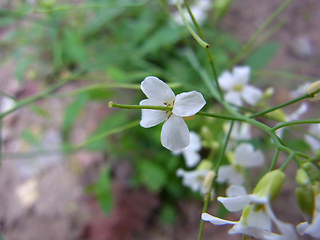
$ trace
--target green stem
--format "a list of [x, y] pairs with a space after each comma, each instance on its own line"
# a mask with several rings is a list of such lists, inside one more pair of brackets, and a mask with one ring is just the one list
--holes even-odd
[[277, 125], [270, 129], [273, 131], [275, 131], [281, 128], [294, 125], [305, 124], [315, 124], [320, 123], [320, 119], [308, 119], [304, 120], [298, 120], [287, 122], [282, 123]]
[[90, 144], [91, 144], [97, 141], [105, 138], [109, 136], [137, 126], [139, 125], [139, 121], [134, 121], [132, 122], [127, 124], [116, 128], [111, 129], [113, 130], [108, 130], [98, 135], [91, 138], [80, 144], [76, 145], [67, 145], [60, 148], [47, 150], [42, 150], [31, 152], [11, 153], [6, 153], [3, 158], [11, 158], [16, 159], [20, 157], [20, 158], [24, 158], [27, 156], [32, 157], [36, 155], [43, 154], [54, 154], [58, 152], [64, 152], [71, 153], [79, 150]]
[[304, 99], [312, 97], [311, 95], [307, 94], [304, 95], [289, 101], [273, 107], [260, 112], [258, 112], [249, 116], [251, 118], [253, 118], [264, 115], [268, 113], [276, 110], [287, 106], [295, 103]]
[[284, 171], [287, 166], [291, 160], [292, 160], [295, 155], [295, 152], [292, 152], [288, 157], [287, 159], [279, 169], [282, 171]]
[[[224, 143], [221, 150], [219, 155], [218, 160], [214, 168], [215, 176], [211, 183], [208, 193], [206, 196], [206, 197], [202, 212], [207, 212], [211, 198], [211, 192], [213, 191], [216, 179], [218, 175], [218, 172], [222, 162], [223, 158], [223, 157], [225, 154], [226, 148], [229, 141], [232, 130], [234, 123], [234, 121], [231, 121], [229, 127], [229, 129], [225, 138]], [[201, 218], [199, 229], [198, 236], [197, 240], [201, 240], [202, 239], [204, 224], [204, 222]]]
[[279, 150], [278, 146], [275, 150], [273, 158], [270, 166], [269, 171], [271, 171], [275, 169], [275, 167], [279, 154]]
[[124, 131], [125, 130], [138, 126], [140, 121], [134, 121], [132, 122], [120, 127], [112, 129], [93, 137], [89, 139], [83, 143], [76, 146], [75, 145], [75, 149], [83, 148], [83, 147], [88, 145], [92, 143], [102, 139], [112, 134], [113, 134]]
[[190, 33], [193, 37], [199, 44], [200, 45], [205, 48], [209, 48], [209, 44], [202, 40], [200, 36], [195, 32], [188, 22], [185, 16], [184, 15], [181, 5], [180, 0], [177, 0], [176, 3], [178, 10], [180, 14], [185, 25]]
[[[168, 111], [172, 111], [173, 107], [157, 106], [139, 105], [129, 105], [117, 104], [111, 101], [107, 104], [110, 108], [115, 107], [127, 109], [148, 109], [157, 110]], [[196, 114], [197, 115], [212, 117], [222, 119], [230, 120], [245, 121], [245, 118], [241, 117], [236, 117], [223, 115], [211, 113], [203, 112], [201, 111]]]
[[[221, 101], [222, 99], [223, 101], [223, 95], [220, 86], [218, 82], [218, 77], [215, 65], [215, 62], [210, 50], [209, 49], [209, 44], [208, 47], [205, 48], [208, 59], [209, 64], [212, 70], [214, 77], [215, 84], [219, 93]], [[194, 24], [201, 39], [204, 39], [204, 36], [201, 29], [194, 16], [190, 8], [189, 4], [187, 0], [184, 0], [185, 5], [190, 16], [192, 20], [193, 24]]]
[[241, 61], [242, 60], [244, 55], [249, 51], [257, 39], [260, 35], [271, 23], [293, 0], [286, 0], [274, 11], [264, 23], [261, 27], [259, 27], [255, 33], [251, 36], [247, 43], [243, 46], [241, 50], [231, 62], [229, 65], [229, 69], [230, 68]]

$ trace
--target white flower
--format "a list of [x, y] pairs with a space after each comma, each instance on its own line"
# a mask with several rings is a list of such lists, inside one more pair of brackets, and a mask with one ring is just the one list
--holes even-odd
[[232, 140], [249, 140], [251, 138], [250, 125], [246, 123], [235, 122], [233, 126], [230, 138]]
[[260, 100], [264, 93], [259, 89], [253, 86], [248, 84], [250, 75], [250, 67], [246, 66], [237, 66], [233, 68], [233, 72], [225, 71], [222, 73], [218, 80], [222, 90], [226, 91], [225, 99], [229, 102], [239, 106], [243, 106], [243, 100], [250, 105], [254, 105]]
[[[234, 226], [229, 230], [229, 234], [241, 234], [251, 236], [255, 238], [266, 240], [276, 239], [279, 240], [295, 240], [296, 238], [295, 232], [293, 226], [283, 222], [276, 218], [270, 206], [268, 196], [263, 197], [253, 194], [248, 195], [242, 186], [231, 185], [227, 191], [230, 197], [218, 197], [218, 200], [231, 212], [242, 210], [242, 215], [239, 221], [230, 221], [215, 217], [207, 213], [202, 213], [202, 220], [210, 222], [215, 225], [221, 225], [230, 224]], [[281, 234], [272, 233], [272, 222], [276, 225]]]
[[6, 112], [7, 111], [13, 108], [16, 103], [13, 99], [5, 96], [4, 96], [0, 98], [0, 113]]
[[189, 187], [195, 192], [199, 191], [203, 194], [207, 192], [207, 187], [203, 185], [205, 178], [210, 170], [208, 169], [204, 169], [189, 171], [185, 171], [182, 169], [178, 169], [177, 172], [177, 176], [182, 177], [183, 179], [183, 185]]
[[234, 160], [231, 165], [227, 165], [223, 166], [220, 167], [217, 179], [218, 182], [226, 182], [229, 184], [242, 184], [244, 180], [241, 171], [243, 167], [248, 167], [246, 168], [261, 166], [264, 162], [264, 157], [263, 153], [259, 150], [255, 150], [251, 144], [247, 143], [241, 143], [235, 150], [234, 156]]
[[320, 230], [319, 232], [320, 226], [320, 195], [319, 193], [316, 197], [315, 202], [315, 208], [313, 214], [313, 218], [311, 223], [305, 222], [299, 223], [301, 224], [297, 225], [297, 229], [298, 233], [302, 235], [307, 234], [313, 237], [314, 238], [320, 239]]
[[[190, 6], [191, 11], [193, 15], [199, 24], [201, 24], [207, 17], [208, 10], [210, 9], [211, 5], [211, 1], [209, 0], [196, 0], [198, 1], [194, 1], [193, 5]], [[175, 22], [180, 25], [184, 25], [184, 23], [180, 14], [178, 11], [176, 11], [172, 13], [172, 16]], [[191, 19], [187, 10], [188, 9], [183, 9], [184, 15], [186, 17], [187, 21], [192, 22], [192, 19]], [[174, 4], [175, 6], [176, 2], [177, 1], [182, 1], [180, 0], [170, 0], [169, 3], [173, 5]]]
[[187, 147], [177, 151], [173, 151], [173, 154], [180, 154], [182, 153], [185, 159], [187, 167], [193, 167], [200, 161], [201, 157], [199, 153], [199, 152], [201, 149], [201, 140], [199, 135], [198, 135], [194, 132], [190, 132], [190, 143]]
[[298, 88], [290, 92], [290, 96], [293, 98], [296, 98], [301, 96], [305, 94], [306, 93], [306, 89], [310, 86], [311, 82], [307, 81], [309, 82], [307, 82], [302, 85], [298, 86]]
[[305, 135], [305, 140], [309, 145], [314, 152], [318, 150], [320, 147], [320, 124], [312, 124], [309, 129], [309, 134]]
[[[308, 108], [308, 107], [307, 103], [302, 103], [299, 107], [298, 109], [293, 112], [289, 114], [285, 115], [285, 122], [296, 121], [294, 120], [299, 120], [302, 115], [307, 112]], [[284, 136], [283, 135], [283, 132], [285, 128], [281, 128], [277, 130], [276, 129], [276, 134], [280, 137]]]
[[141, 89], [148, 99], [142, 100], [139, 105], [159, 106], [166, 107], [173, 107], [172, 111], [167, 111], [147, 109], [142, 109], [142, 117], [140, 123], [141, 126], [147, 128], [152, 127], [164, 121], [161, 133], [161, 142], [163, 146], [172, 151], [179, 150], [188, 146], [190, 142], [189, 130], [182, 117], [188, 117], [194, 115], [201, 110], [206, 103], [201, 93], [194, 91], [186, 92], [179, 94], [176, 96], [168, 85], [156, 77], [150, 76], [144, 79], [141, 84]]

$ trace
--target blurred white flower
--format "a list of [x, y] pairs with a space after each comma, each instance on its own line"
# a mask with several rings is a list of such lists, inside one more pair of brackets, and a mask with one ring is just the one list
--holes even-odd
[[173, 154], [183, 154], [184, 158], [186, 162], [187, 167], [192, 167], [196, 166], [199, 161], [200, 161], [201, 157], [199, 153], [199, 152], [201, 149], [201, 140], [199, 135], [194, 132], [191, 131], [190, 134], [190, 143], [187, 147], [177, 151], [173, 151]]
[[[307, 103], [303, 103], [299, 106], [298, 110], [297, 108], [294, 112], [285, 115], [285, 122], [288, 122], [297, 120], [301, 119], [299, 118], [308, 111], [308, 105]], [[281, 138], [283, 136], [283, 132], [285, 128], [281, 128], [277, 130], [276, 129], [276, 134]]]
[[[199, 24], [201, 24], [207, 17], [208, 10], [210, 9], [211, 5], [211, 1], [209, 0], [197, 0], [193, 2], [193, 3], [190, 7], [190, 9], [193, 15]], [[176, 23], [180, 25], [184, 25], [184, 23], [180, 14], [179, 11], [176, 11], [172, 13], [172, 17]], [[192, 20], [189, 15], [187, 9], [183, 9], [184, 15], [189, 22], [192, 22]], [[180, 0], [170, 0], [169, 3], [173, 5], [175, 5], [177, 1], [182, 1]]]
[[305, 138], [305, 140], [309, 145], [314, 153], [316, 151], [320, 148], [320, 124], [312, 124], [309, 129], [309, 134], [306, 134], [304, 138]]
[[240, 122], [235, 122], [233, 126], [230, 138], [232, 140], [249, 140], [251, 138], [250, 125], [246, 123]]
[[32, 179], [29, 179], [25, 182], [17, 187], [15, 191], [15, 193], [20, 203], [26, 208], [31, 206], [36, 202], [39, 197], [38, 185], [38, 181], [34, 178], [30, 178]]
[[264, 162], [264, 156], [261, 150], [255, 150], [253, 146], [251, 144], [247, 143], [242, 143], [235, 149], [234, 156], [234, 161], [230, 164], [232, 165], [225, 165], [220, 167], [219, 170], [218, 174], [217, 181], [223, 183], [223, 182], [227, 182], [229, 184], [242, 184], [244, 181], [243, 177], [241, 173], [243, 167], [247, 168], [261, 166]]
[[255, 105], [260, 100], [264, 93], [258, 88], [248, 84], [250, 76], [250, 67], [246, 66], [237, 66], [233, 68], [233, 72], [225, 71], [220, 75], [218, 79], [221, 89], [226, 92], [225, 96], [225, 100], [236, 105], [241, 106], [243, 105], [243, 101], [250, 105]]
[[199, 191], [203, 194], [207, 192], [208, 191], [208, 187], [204, 185], [204, 182], [205, 178], [209, 172], [211, 170], [207, 169], [202, 169], [190, 171], [185, 171], [182, 169], [178, 169], [177, 172], [177, 176], [182, 177], [183, 179], [183, 185], [191, 188], [191, 190], [195, 192]]
[[306, 89], [308, 88], [311, 83], [312, 82], [307, 81], [309, 82], [307, 82], [302, 85], [298, 86], [298, 88], [290, 92], [290, 96], [293, 98], [296, 98], [301, 96], [305, 94], [306, 93]]
[[313, 237], [313, 238], [320, 239], [320, 230], [319, 232], [320, 226], [320, 194], [318, 194], [315, 199], [315, 206], [313, 214], [313, 218], [311, 223], [305, 222], [303, 222], [297, 225], [297, 230], [300, 235], [304, 235], [307, 234]]
[[147, 109], [142, 109], [142, 117], [140, 123], [141, 127], [147, 128], [152, 127], [164, 121], [161, 133], [161, 142], [164, 147], [172, 151], [180, 150], [188, 146], [190, 142], [189, 130], [183, 118], [184, 117], [188, 117], [194, 115], [201, 110], [206, 103], [201, 93], [194, 91], [186, 92], [179, 94], [176, 96], [168, 85], [156, 77], [148, 76], [141, 84], [141, 89], [148, 99], [142, 100], [139, 105], [170, 107], [173, 107], [172, 111], [167, 111]]
[[[230, 224], [234, 226], [229, 230], [229, 234], [241, 234], [251, 236], [255, 238], [266, 240], [276, 239], [279, 240], [293, 240], [297, 239], [293, 226], [283, 222], [276, 218], [270, 206], [268, 195], [263, 196], [259, 196], [256, 194], [252, 194], [248, 195], [244, 187], [236, 185], [233, 185], [228, 188], [227, 193], [230, 197], [218, 197], [218, 199], [229, 211], [233, 212], [243, 210], [242, 215], [239, 221], [230, 221], [215, 217], [207, 213], [202, 213], [202, 220], [207, 221], [215, 225], [221, 225]], [[276, 225], [281, 234], [273, 233], [272, 230], [272, 223]]]
[[14, 106], [16, 103], [13, 99], [5, 96], [4, 96], [0, 98], [0, 113], [6, 112], [7, 111], [14, 107]]

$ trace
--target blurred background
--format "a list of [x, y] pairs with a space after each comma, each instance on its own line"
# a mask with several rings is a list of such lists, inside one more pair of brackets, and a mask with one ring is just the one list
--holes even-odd
[[[176, 176], [177, 168], [184, 168], [185, 164], [181, 155], [174, 155], [160, 144], [161, 125], [147, 130], [139, 126], [141, 114], [139, 110], [109, 109], [106, 104], [111, 100], [123, 104], [137, 104], [145, 97], [140, 90], [140, 82], [147, 76], [153, 75], [173, 85], [175, 93], [192, 90], [200, 91], [212, 107], [207, 87], [200, 81], [204, 71], [211, 76], [205, 52], [192, 38], [179, 17], [174, 1], [158, 0], [93, 0], [89, 1], [39, 0], [0, 0], [0, 113], [16, 109], [1, 119], [0, 222], [1, 238], [10, 240], [75, 239], [101, 240], [108, 239], [187, 239], [196, 239], [203, 202], [201, 195], [182, 185], [182, 179]], [[275, 94], [271, 100], [274, 105], [289, 99], [289, 92], [306, 82], [319, 78], [320, 50], [320, 0], [296, 0], [266, 29], [253, 47], [236, 62], [231, 62], [250, 37], [281, 4], [282, 0], [257, 1], [253, 0], [200, 0], [189, 1], [214, 56], [219, 74], [233, 65], [249, 65], [252, 69], [252, 83], [264, 89], [274, 86]], [[297, 224], [303, 220], [291, 191], [295, 184], [293, 179], [282, 193], [282, 202], [277, 207], [283, 219]], [[231, 236], [227, 234], [228, 227], [205, 224], [204, 239], [241, 239], [241, 236]], [[223, 140], [222, 121], [211, 128], [216, 142]], [[188, 124], [189, 128], [201, 133], [201, 125], [210, 120], [197, 118]], [[226, 215], [224, 210], [214, 203], [210, 211]], [[297, 139], [291, 143], [308, 148]], [[316, 109], [315, 105], [310, 105], [311, 112]], [[204, 149], [201, 153], [204, 158], [207, 154]], [[237, 215], [228, 217], [237, 219]]]

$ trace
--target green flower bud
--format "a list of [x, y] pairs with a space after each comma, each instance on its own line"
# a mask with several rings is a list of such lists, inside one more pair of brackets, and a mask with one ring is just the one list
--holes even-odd
[[284, 112], [280, 109], [278, 109], [276, 110], [266, 114], [267, 116], [276, 120], [280, 122], [286, 122], [286, 116]]
[[315, 200], [313, 191], [313, 187], [309, 184], [307, 185], [298, 187], [295, 191], [295, 193], [298, 205], [302, 212], [312, 217], [314, 209], [315, 205]]
[[205, 159], [201, 161], [197, 168], [197, 170], [199, 170], [212, 169], [212, 165], [211, 161], [210, 161], [206, 159]]
[[302, 168], [298, 169], [298, 170], [296, 174], [296, 182], [300, 185], [305, 185], [309, 183], [310, 183], [310, 179], [309, 176], [306, 171]]
[[257, 184], [253, 191], [254, 194], [256, 194], [261, 197], [265, 197], [268, 196], [270, 200], [271, 200], [275, 199], [280, 192], [282, 188], [285, 178], [285, 174], [280, 170], [274, 170], [265, 174], [260, 180]]

